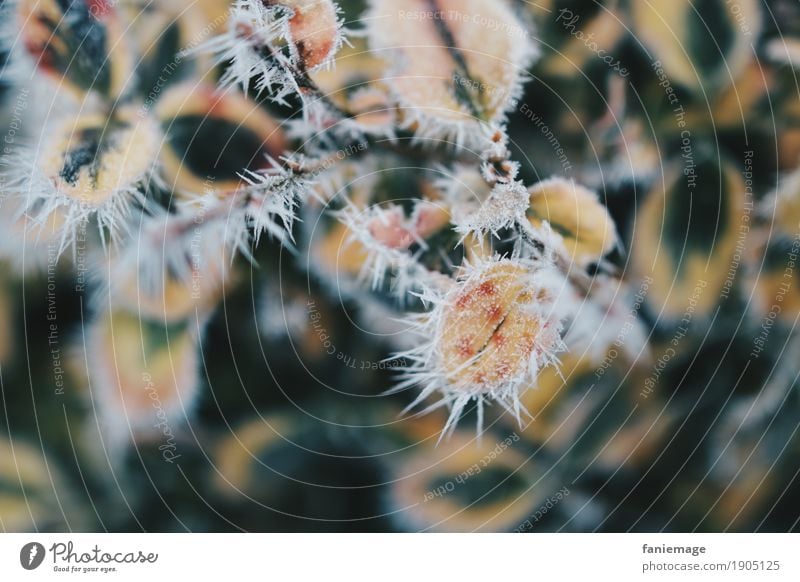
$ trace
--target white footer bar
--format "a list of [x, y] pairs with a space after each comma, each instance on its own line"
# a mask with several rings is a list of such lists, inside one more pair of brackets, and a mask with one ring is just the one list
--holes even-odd
[[800, 580], [800, 535], [775, 534], [280, 534], [0, 534], [0, 580], [112, 580], [116, 581], [169, 580], [168, 576], [198, 576], [200, 581], [288, 580], [337, 582], [384, 581], [421, 582], [431, 580], [598, 580], [676, 580], [749, 580], [768, 581]]

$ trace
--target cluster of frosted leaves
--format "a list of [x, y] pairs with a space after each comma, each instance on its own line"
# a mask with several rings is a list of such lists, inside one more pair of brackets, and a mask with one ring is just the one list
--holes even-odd
[[[606, 284], [582, 288], [570, 280], [594, 264], [599, 264], [618, 244], [615, 226], [596, 193], [571, 181], [554, 178], [524, 188], [502, 139], [485, 152], [482, 168], [458, 163], [450, 169], [421, 167], [392, 155], [380, 162], [350, 161], [321, 176], [319, 200], [305, 216], [304, 244], [308, 265], [330, 286], [334, 296], [355, 298], [364, 305], [377, 296], [394, 297], [395, 317], [411, 312], [402, 340], [413, 346], [396, 357], [414, 363], [395, 391], [415, 386], [422, 388], [412, 406], [437, 395], [441, 398], [427, 408], [446, 406], [452, 411], [445, 432], [452, 427], [470, 402], [475, 401], [481, 411], [485, 400], [498, 401], [518, 418], [524, 413], [518, 396], [535, 385], [539, 370], [558, 363], [555, 355], [566, 343], [601, 359], [625, 322], [623, 303], [628, 294], [615, 286], [616, 279], [608, 276]], [[607, 333], [597, 334], [597, 324], [605, 325]], [[493, 248], [507, 250], [491, 259]]]
[[[365, 17], [370, 48], [388, 63], [385, 81], [397, 102], [403, 126], [412, 130], [423, 140], [445, 140], [470, 147], [484, 142], [492, 135], [492, 128], [502, 123], [508, 110], [519, 96], [526, 72], [537, 52], [530, 36], [531, 26], [515, 13], [510, 2], [503, 0], [489, 3], [478, 0], [416, 0], [399, 4], [390, 0], [373, 0]], [[486, 22], [503, 24], [499, 29], [491, 29]]]
[[[144, 5], [77, 0], [70, 3], [20, 1], [4, 8], [4, 28], [17, 25], [23, 40], [15, 45], [13, 80], [28, 74], [35, 90], [60, 105], [48, 112], [45, 124], [36, 108], [25, 108], [20, 125], [30, 134], [7, 149], [2, 161], [3, 190], [0, 217], [8, 235], [0, 244], [0, 252], [16, 270], [48, 267], [69, 256], [91, 284], [94, 315], [86, 354], [86, 384], [92, 386], [110, 445], [119, 447], [131, 439], [148, 438], [161, 429], [146, 391], [142, 393], [142, 377], [160, 398], [163, 412], [179, 420], [190, 414], [199, 384], [197, 357], [206, 321], [235, 280], [237, 255], [248, 257], [263, 234], [289, 245], [298, 203], [310, 193], [311, 179], [302, 166], [285, 157], [288, 141], [278, 121], [261, 103], [237, 91], [222, 91], [204, 78], [214, 75], [214, 63], [201, 55], [188, 59], [180, 50], [197, 44], [197, 30], [213, 30], [226, 20], [225, 12], [205, 2], [180, 10], [162, 0]], [[312, 6], [296, 2], [286, 20], [297, 43], [288, 48], [292, 61], [310, 69], [322, 67], [338, 46], [325, 47]], [[166, 24], [166, 34], [153, 34]]]
[[[79, 0], [65, 7], [56, 2], [16, 3], [9, 24], [20, 23], [19, 59], [36, 59], [32, 79], [53, 78], [53, 100], [64, 101], [64, 106], [51, 111], [41, 135], [49, 137], [31, 148], [32, 138], [13, 145], [3, 158], [3, 220], [8, 227], [24, 234], [18, 240], [35, 243], [35, 260], [51, 242], [56, 244], [58, 256], [98, 232], [102, 244], [119, 242], [135, 225], [137, 211], [151, 216], [169, 196], [190, 213], [214, 199], [237, 219], [226, 232], [225, 242], [246, 249], [250, 232], [258, 239], [262, 232], [288, 242], [297, 199], [307, 194], [307, 184], [281, 160], [287, 144], [278, 122], [260, 104], [234, 92], [223, 92], [196, 77], [209, 72], [209, 62], [176, 56], [181, 39], [190, 39], [189, 24], [212, 29], [225, 19], [205, 5], [193, 6], [176, 16], [174, 8], [162, 1], [142, 7]], [[169, 34], [154, 36], [147, 26], [171, 22]], [[26, 111], [25, 127], [35, 127], [38, 120], [33, 111]], [[130, 33], [120, 37], [118, 29], [131, 21]], [[137, 53], [142, 55], [134, 75], [130, 66]], [[295, 20], [295, 26], [309, 34], [307, 25]], [[60, 99], [65, 88], [67, 99]]]
[[234, 0], [226, 32], [203, 44], [192, 52], [210, 52], [216, 55], [218, 64], [228, 65], [219, 82], [224, 86], [239, 86], [246, 92], [253, 82], [258, 92], [267, 92], [271, 99], [283, 103], [288, 95], [297, 94], [302, 96], [307, 88], [303, 81], [308, 72], [328, 67], [344, 42], [342, 23], [337, 5], [330, 0], [282, 0], [267, 2], [256, 0]]
[[[484, 399], [496, 401], [518, 418], [522, 412], [519, 396], [562, 351], [563, 323], [575, 318], [559, 297], [594, 302], [591, 292], [577, 292], [569, 276], [572, 263], [580, 270], [601, 261], [617, 244], [613, 223], [595, 193], [557, 178], [528, 187], [518, 178], [519, 164], [511, 160], [503, 123], [535, 54], [528, 25], [509, 2], [437, 2], [433, 19], [422, 1], [402, 11], [382, 0], [373, 0], [366, 16], [367, 35], [342, 51], [342, 22], [332, 1], [263, 3], [238, 0], [227, 17], [227, 32], [202, 47], [192, 46], [191, 27], [220, 21], [202, 8], [178, 19], [172, 34], [154, 37], [148, 26], [174, 21], [174, 7], [148, 7], [134, 30], [133, 43], [144, 64], [136, 81], [124, 86], [109, 72], [109, 81], [96, 87], [85, 82], [86, 67], [64, 68], [59, 58], [65, 47], [33, 43], [48, 75], [55, 71], [101, 106], [63, 122], [51, 135], [60, 136], [31, 155], [12, 180], [17, 200], [12, 226], [54, 237], [62, 251], [71, 246], [87, 221], [96, 220], [105, 247], [97, 256], [98, 304], [104, 306], [93, 327], [92, 370], [107, 423], [129, 428], [117, 440], [135, 437], [150, 421], [128, 382], [177, 342], [180, 373], [171, 378], [160, 367], [150, 377], [170, 395], [170, 411], [188, 410], [196, 392], [196, 351], [208, 316], [236, 278], [232, 258], [237, 252], [248, 257], [263, 233], [291, 245], [295, 216], [301, 203], [306, 224], [323, 226], [301, 240], [312, 270], [347, 295], [361, 299], [368, 317], [386, 319], [416, 309], [411, 323], [426, 339], [405, 354], [415, 363], [399, 388], [422, 384], [416, 405], [436, 393], [451, 411], [445, 430], [451, 429], [470, 401], [478, 402], [480, 425]], [[309, 155], [285, 156], [292, 138], [309, 136], [301, 130], [287, 135], [269, 109], [246, 94], [251, 85], [279, 103], [290, 93], [300, 94], [304, 124], [330, 132], [340, 148], [352, 138], [388, 138], [394, 153], [375, 153], [366, 146], [332, 152], [328, 144], [306, 142]], [[458, 162], [449, 168], [397, 152], [396, 129], [479, 147], [477, 167]], [[99, 11], [80, 7], [66, 19], [67, 33], [86, 32], [97, 50], [107, 46], [120, 15], [110, 3]], [[117, 352], [113, 341], [133, 338], [135, 320], [148, 330], [140, 349]], [[172, 76], [162, 85], [151, 75], [170, 63], [182, 44]], [[222, 64], [219, 87], [200, 78]], [[600, 303], [592, 321], [609, 316], [613, 303]], [[505, 23], [504, 30], [485, 30], [484, 21]], [[118, 108], [102, 107], [123, 94], [126, 98]], [[44, 33], [34, 26], [30, 34], [41, 40]]]
[[575, 182], [558, 177], [543, 180], [527, 188], [517, 177], [519, 165], [510, 160], [505, 138], [499, 135], [493, 139], [494, 143], [481, 155], [484, 161], [481, 169], [465, 165], [456, 165], [450, 170], [445, 169], [436, 183], [443, 200], [450, 208], [455, 229], [463, 236], [497, 236], [504, 231], [518, 227], [528, 236], [540, 242], [546, 239], [548, 246], [555, 243], [559, 251], [580, 269], [601, 261], [620, 244], [613, 220], [595, 192]]

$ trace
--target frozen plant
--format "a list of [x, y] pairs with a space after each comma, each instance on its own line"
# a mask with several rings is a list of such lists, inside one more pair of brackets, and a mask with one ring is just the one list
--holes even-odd
[[[334, 296], [355, 300], [364, 318], [382, 314], [390, 351], [405, 364], [391, 393], [410, 391], [409, 408], [450, 410], [441, 435], [449, 434], [474, 403], [478, 430], [482, 432], [485, 405], [495, 403], [520, 423], [527, 417], [522, 395], [536, 390], [542, 370], [559, 367], [559, 356], [586, 339], [581, 309], [602, 325], [612, 302], [592, 284], [592, 273], [615, 279], [606, 257], [620, 247], [614, 223], [596, 193], [568, 178], [528, 181], [513, 156], [506, 124], [538, 55], [530, 17], [509, 0], [444, 1], [432, 18], [426, 16], [429, 3], [370, 0], [365, 14], [345, 12], [332, 0], [280, 0], [189, 3], [180, 11], [169, 2], [17, 0], [7, 27], [20, 32], [10, 61], [36, 66], [25, 82], [62, 103], [3, 162], [4, 219], [10, 227], [48, 230], [44, 238], [18, 240], [32, 258], [56, 247], [55, 258], [91, 266], [95, 318], [86, 349], [89, 373], [101, 417], [115, 444], [174, 426], [151, 419], [158, 412], [181, 420], [191, 415], [201, 379], [198, 363], [206, 322], [239, 281], [242, 265], [257, 266], [268, 251], [282, 245]], [[154, 412], [135, 390], [139, 374], [145, 374], [162, 407]], [[152, 24], [172, 21], [177, 38], [153, 37]], [[269, 321], [270, 338], [281, 329]], [[289, 327], [298, 335], [297, 316]], [[266, 289], [279, 293], [274, 280]]]

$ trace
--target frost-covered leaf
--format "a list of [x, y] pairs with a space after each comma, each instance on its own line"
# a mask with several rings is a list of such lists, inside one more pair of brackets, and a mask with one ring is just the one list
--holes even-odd
[[8, 194], [22, 199], [16, 218], [28, 217], [40, 225], [58, 229], [58, 253], [72, 246], [89, 218], [95, 218], [103, 236], [107, 233], [115, 240], [126, 232], [128, 218], [133, 204], [142, 202], [156, 168], [155, 160], [162, 138], [157, 123], [147, 116], [139, 117], [131, 107], [120, 107], [110, 119], [98, 114], [89, 114], [60, 120], [51, 127], [41, 149], [35, 153], [22, 147], [4, 160], [4, 175]]
[[284, 153], [286, 142], [278, 122], [253, 101], [236, 92], [219, 93], [213, 86], [188, 82], [173, 87], [158, 102], [156, 113], [166, 137], [160, 153], [168, 186], [181, 192], [199, 195], [213, 190], [221, 195], [233, 193], [242, 183], [241, 175], [246, 170], [268, 169], [271, 165], [268, 156], [278, 160]]
[[476, 401], [478, 408], [478, 425], [482, 426], [482, 407], [485, 399], [495, 401], [517, 418], [521, 415], [520, 394], [535, 383], [540, 370], [557, 362], [557, 353], [562, 350], [560, 311], [555, 308], [559, 293], [563, 292], [565, 282], [552, 268], [523, 260], [491, 259], [475, 265], [465, 265], [460, 279], [444, 292], [430, 292], [423, 295], [423, 301], [433, 303], [430, 311], [414, 317], [417, 322], [421, 345], [398, 356], [409, 359], [413, 364], [404, 372], [405, 380], [397, 389], [419, 384], [423, 389], [412, 406], [435, 394], [442, 399], [431, 407], [447, 405], [451, 412], [443, 432], [453, 427], [470, 401]]
[[365, 16], [371, 49], [388, 63], [385, 82], [389, 85], [400, 106], [404, 124], [422, 137], [453, 140], [458, 144], [470, 145], [485, 138], [486, 125], [500, 124], [514, 100], [519, 95], [526, 68], [533, 60], [535, 50], [528, 26], [520, 20], [505, 0], [487, 2], [480, 0], [414, 0], [400, 4], [391, 0], [372, 0], [370, 10]]
[[124, 27], [115, 3], [107, 0], [19, 0], [17, 19], [4, 25], [17, 24], [26, 50], [36, 61], [36, 66], [45, 73], [81, 92], [94, 91], [109, 99], [120, 97], [134, 76], [134, 65], [133, 56], [124, 33]]
[[529, 189], [531, 203], [526, 213], [534, 226], [538, 227], [546, 220], [552, 229], [562, 237], [570, 257], [581, 267], [600, 260], [613, 249], [618, 242], [615, 225], [607, 210], [599, 200], [595, 193], [574, 182], [559, 178], [553, 178], [539, 182]]
[[288, 30], [287, 41], [302, 70], [313, 70], [326, 65], [332, 60], [343, 41], [341, 34], [341, 27], [342, 23], [339, 18], [337, 5], [331, 0], [272, 0], [273, 3], [282, 5], [289, 9], [292, 13], [288, 21]]
[[322, 199], [327, 201], [326, 206], [311, 204], [305, 216], [304, 244], [308, 249], [309, 266], [337, 290], [348, 294], [367, 289], [405, 301], [409, 291], [425, 284], [456, 245], [458, 236], [448, 237], [450, 215], [446, 204], [441, 200], [426, 170], [396, 156], [383, 156], [366, 163], [348, 163], [321, 175], [318, 181], [342, 185], [332, 193], [320, 192]]

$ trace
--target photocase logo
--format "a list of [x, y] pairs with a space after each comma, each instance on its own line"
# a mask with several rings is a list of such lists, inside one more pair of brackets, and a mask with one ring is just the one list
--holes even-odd
[[23, 546], [20, 552], [20, 562], [23, 568], [27, 570], [33, 570], [40, 566], [45, 557], [45, 549], [43, 545], [37, 542], [30, 542]]

